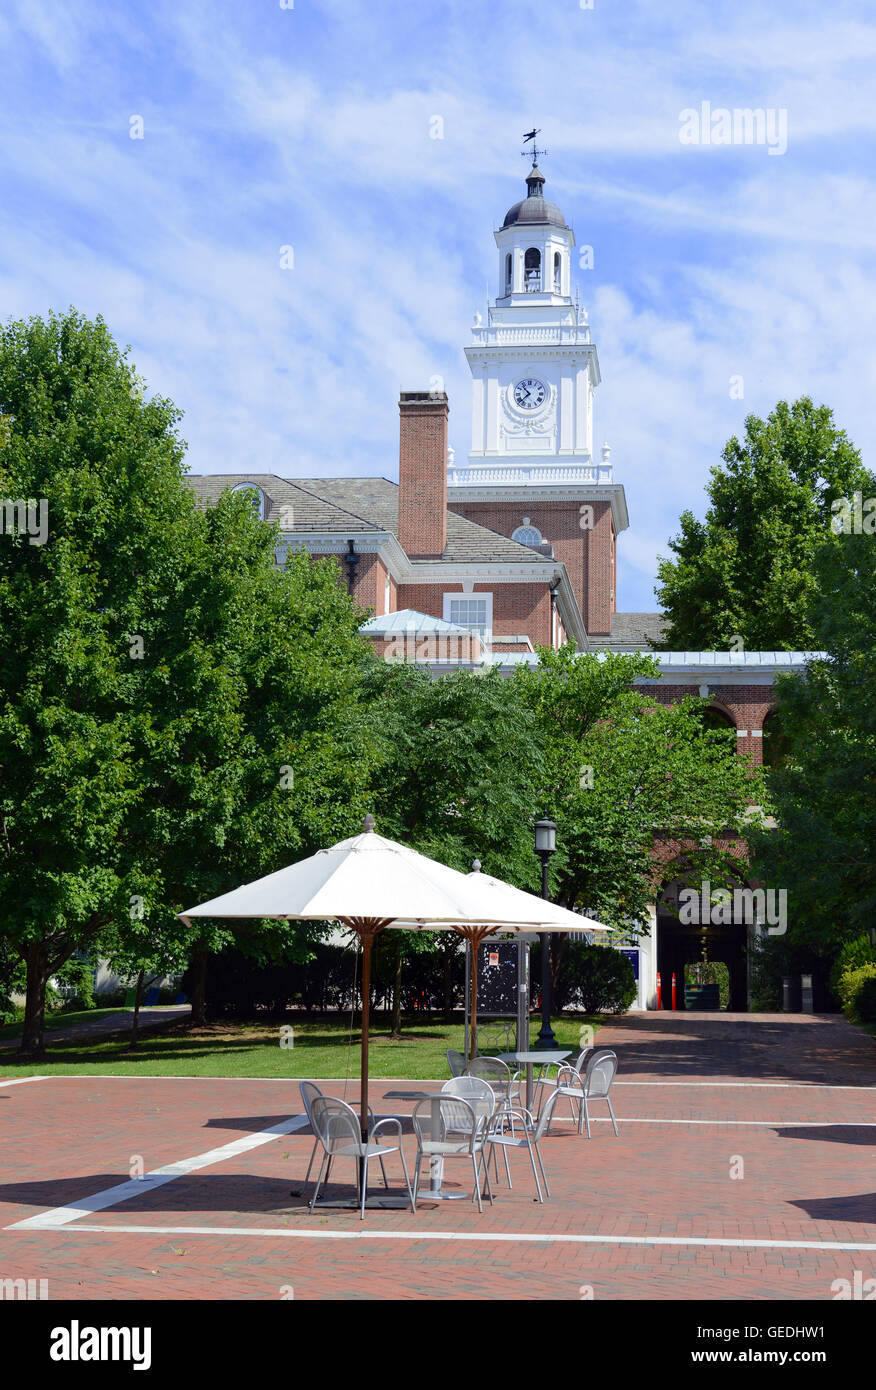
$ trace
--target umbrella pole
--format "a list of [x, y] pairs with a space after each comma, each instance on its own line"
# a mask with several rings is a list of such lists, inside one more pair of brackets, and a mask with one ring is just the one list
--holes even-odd
[[369, 1079], [368, 1073], [369, 1053], [371, 958], [374, 934], [372, 930], [361, 931], [363, 956], [361, 986], [362, 994], [361, 1061], [360, 1120], [363, 1141], [368, 1139], [368, 1101]]

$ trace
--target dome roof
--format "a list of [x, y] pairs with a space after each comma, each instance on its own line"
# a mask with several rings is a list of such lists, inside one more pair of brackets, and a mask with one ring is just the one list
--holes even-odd
[[549, 224], [567, 228], [563, 213], [556, 204], [547, 200], [543, 196], [544, 177], [534, 163], [527, 179], [527, 197], [512, 206], [506, 214], [502, 225], [503, 229], [518, 224]]

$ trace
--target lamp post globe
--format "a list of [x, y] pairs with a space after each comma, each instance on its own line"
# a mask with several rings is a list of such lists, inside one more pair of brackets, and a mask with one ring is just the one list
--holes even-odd
[[[549, 934], [542, 932], [540, 936], [541, 958], [541, 1025], [537, 1041], [537, 1048], [547, 1050], [555, 1049], [558, 1045], [550, 1023], [551, 1005], [551, 974], [550, 967]], [[545, 900], [549, 900], [548, 879], [548, 861], [556, 849], [556, 824], [545, 816], [534, 825], [534, 845], [536, 854], [540, 857], [542, 866], [542, 882], [541, 895]]]

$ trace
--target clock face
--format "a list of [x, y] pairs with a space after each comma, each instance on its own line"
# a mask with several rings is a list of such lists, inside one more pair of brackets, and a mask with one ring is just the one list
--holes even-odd
[[518, 382], [514, 387], [513, 396], [515, 404], [522, 410], [534, 410], [543, 405], [547, 397], [547, 390], [545, 386], [540, 380], [533, 378], [527, 378]]

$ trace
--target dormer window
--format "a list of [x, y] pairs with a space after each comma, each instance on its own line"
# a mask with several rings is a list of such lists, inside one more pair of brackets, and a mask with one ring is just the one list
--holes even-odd
[[251, 483], [245, 482], [236, 485], [230, 490], [234, 493], [244, 493], [249, 495], [252, 511], [261, 520], [265, 520], [266, 508], [266, 497], [262, 489]]
[[541, 293], [541, 252], [535, 248], [530, 248], [525, 251], [524, 266], [524, 274], [525, 288], [527, 292]]
[[523, 524], [514, 530], [511, 537], [514, 541], [531, 548], [535, 548], [542, 544], [543, 538], [539, 530], [531, 524], [529, 517], [523, 517]]

